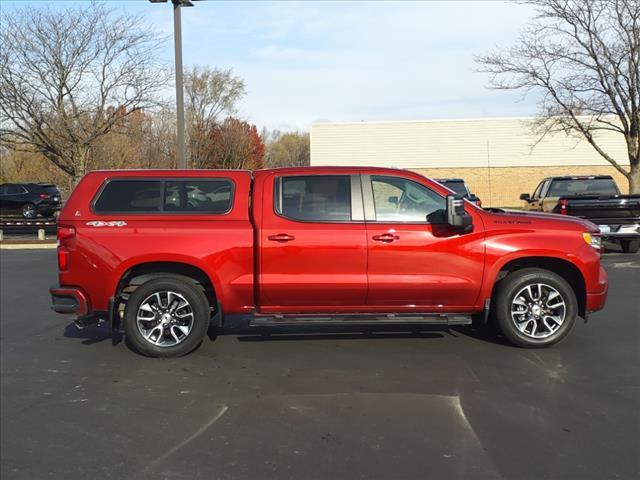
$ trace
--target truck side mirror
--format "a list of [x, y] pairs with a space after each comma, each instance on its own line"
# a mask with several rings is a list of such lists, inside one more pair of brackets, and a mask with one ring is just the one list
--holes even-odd
[[530, 194], [526, 193], [522, 193], [520, 196], [520, 199], [524, 201], [530, 201]]
[[472, 226], [472, 217], [465, 211], [464, 204], [464, 196], [457, 194], [451, 194], [446, 196], [446, 205], [447, 223], [452, 226], [462, 229], [465, 233], [471, 230]]

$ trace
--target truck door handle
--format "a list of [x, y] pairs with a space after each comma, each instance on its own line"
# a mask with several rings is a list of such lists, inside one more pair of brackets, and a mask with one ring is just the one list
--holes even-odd
[[268, 240], [272, 241], [281, 242], [287, 242], [291, 241], [295, 239], [295, 237], [291, 235], [283, 233], [280, 234], [268, 236]]
[[374, 239], [373, 240], [386, 243], [390, 243], [394, 241], [399, 239], [399, 236], [393, 234], [387, 233], [385, 234], [378, 235], [371, 237]]

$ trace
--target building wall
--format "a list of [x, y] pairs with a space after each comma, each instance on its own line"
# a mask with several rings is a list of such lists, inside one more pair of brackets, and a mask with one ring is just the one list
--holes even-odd
[[[331, 165], [380, 166], [411, 169], [435, 177], [463, 177], [473, 191], [485, 200], [486, 206], [516, 206], [521, 204], [518, 198], [521, 192], [532, 192], [543, 177], [554, 175], [611, 174], [615, 179], [622, 191], [628, 191], [627, 181], [585, 141], [562, 133], [549, 135], [541, 139], [531, 131], [532, 118], [504, 118], [496, 119], [391, 122], [317, 123], [311, 126], [311, 165]], [[609, 131], [598, 134], [599, 145], [623, 165], [628, 166], [626, 146], [621, 135]]]

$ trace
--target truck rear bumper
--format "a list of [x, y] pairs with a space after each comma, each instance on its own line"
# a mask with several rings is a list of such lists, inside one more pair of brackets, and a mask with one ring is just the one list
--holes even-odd
[[640, 238], [640, 224], [629, 224], [627, 225], [599, 225], [602, 237], [606, 239], [609, 238], [613, 239], [626, 238]]
[[56, 313], [70, 314], [74, 314], [78, 316], [86, 316], [90, 311], [90, 306], [88, 298], [84, 292], [79, 287], [53, 285], [50, 289], [50, 293], [52, 298], [52, 308]]

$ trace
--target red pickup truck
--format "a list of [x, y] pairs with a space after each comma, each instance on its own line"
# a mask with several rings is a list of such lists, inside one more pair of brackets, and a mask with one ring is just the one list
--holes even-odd
[[506, 337], [518, 346], [539, 347], [555, 344], [569, 333], [577, 317], [603, 308], [607, 293], [607, 276], [600, 264], [600, 240], [597, 227], [586, 220], [539, 213], [511, 213], [482, 210], [438, 183], [410, 171], [376, 168], [337, 168], [305, 167], [255, 171], [183, 170], [95, 171], [83, 177], [59, 215], [58, 240], [59, 284], [50, 289], [55, 312], [76, 314], [78, 326], [102, 319], [120, 329], [121, 322], [131, 344], [141, 353], [152, 356], [174, 356], [188, 353], [200, 344], [213, 318], [222, 323], [223, 314], [251, 314], [251, 326], [304, 324], [384, 324], [457, 325], [471, 323], [472, 318], [495, 321]]

